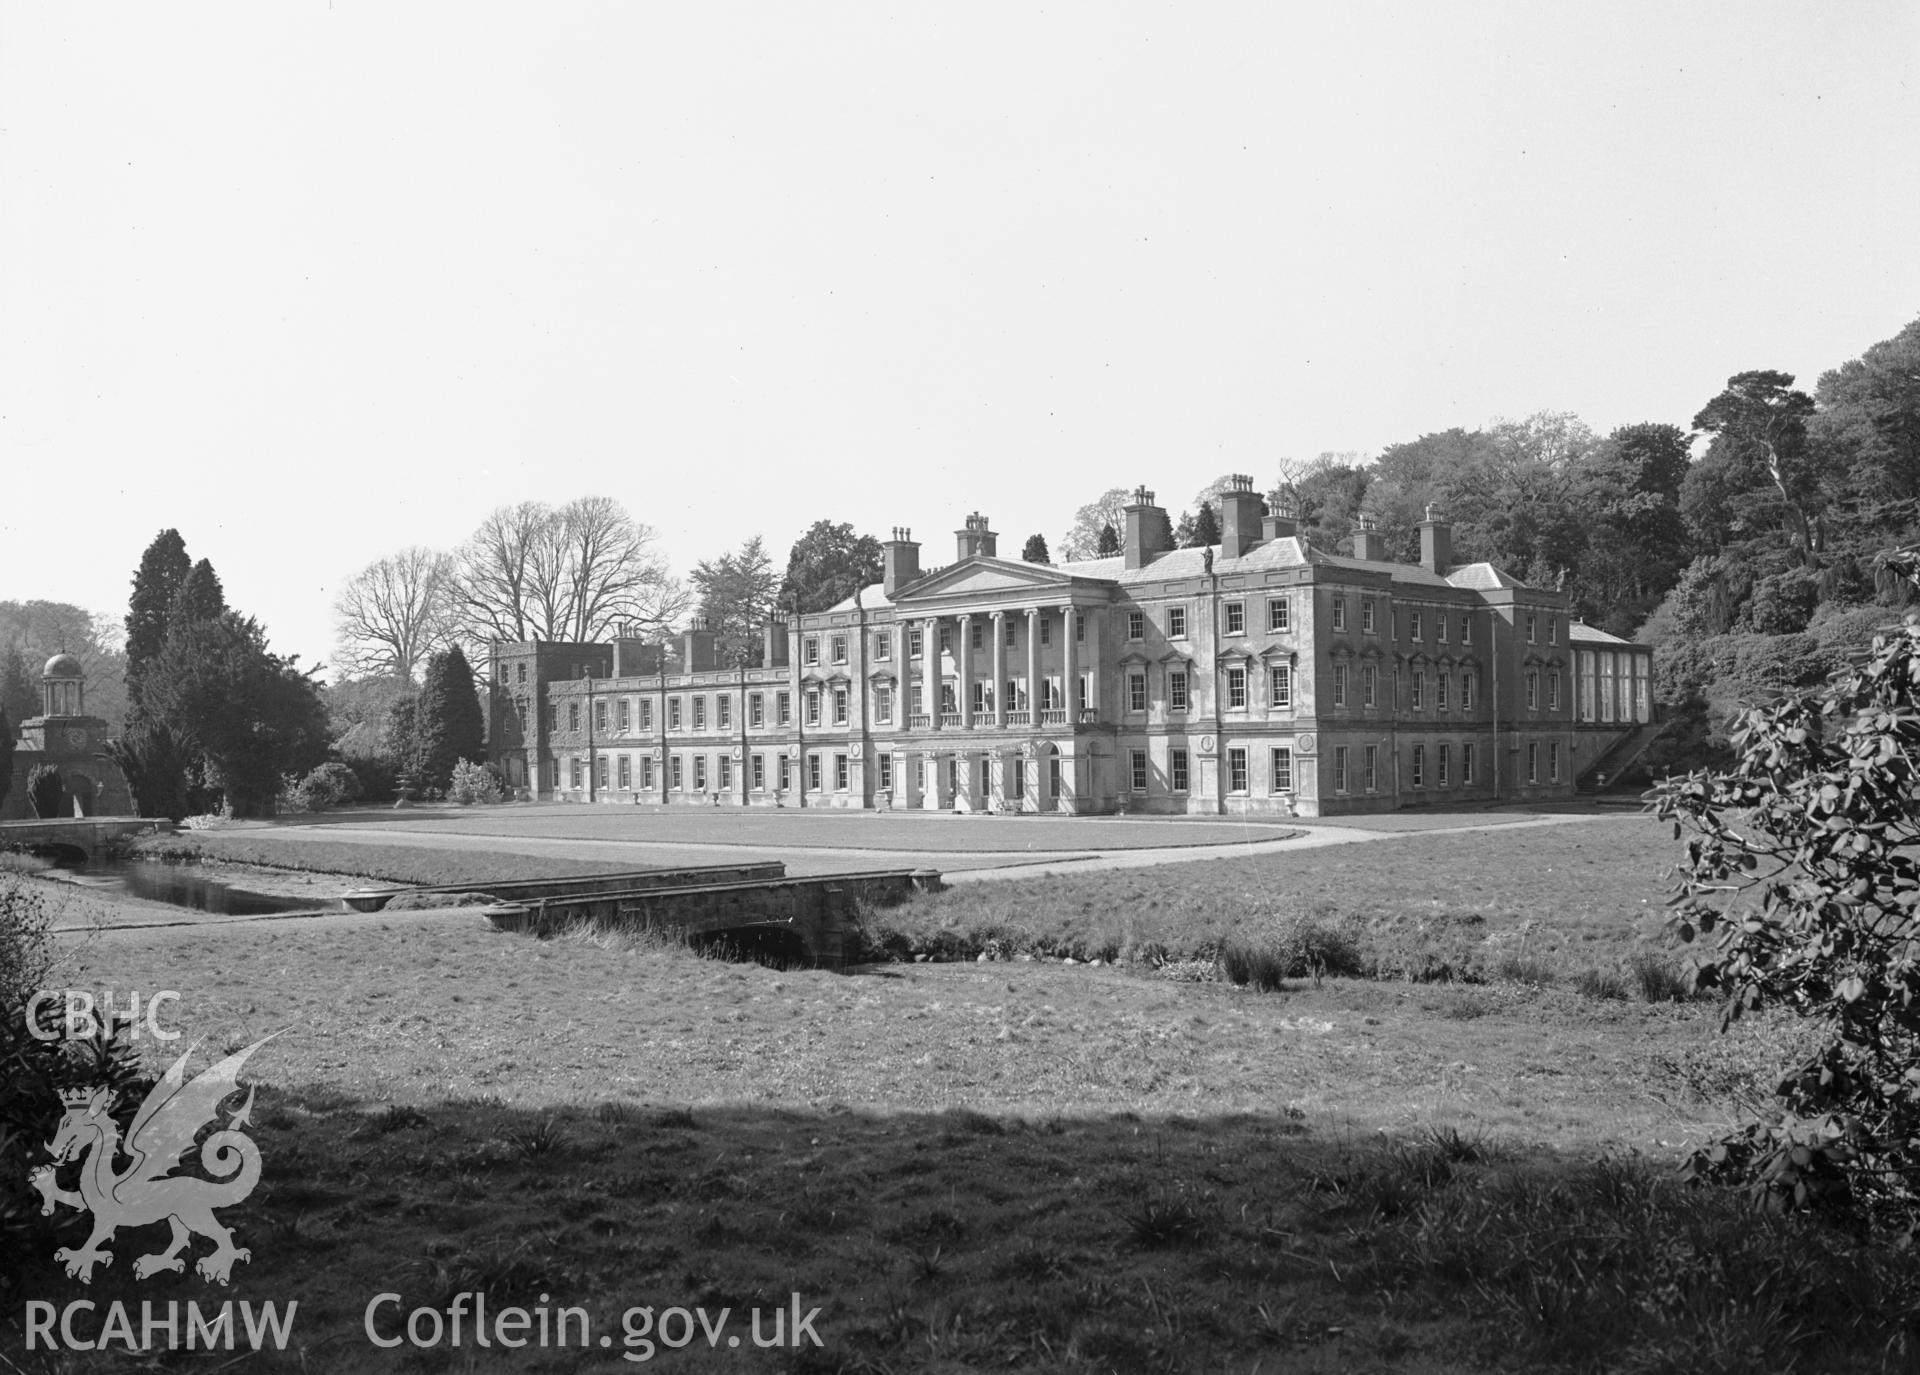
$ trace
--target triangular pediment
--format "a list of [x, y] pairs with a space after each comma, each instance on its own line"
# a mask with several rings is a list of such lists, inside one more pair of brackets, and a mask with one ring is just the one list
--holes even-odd
[[974, 558], [934, 571], [897, 591], [892, 601], [896, 607], [931, 602], [990, 598], [1003, 600], [1011, 596], [1036, 593], [1064, 594], [1079, 580], [1048, 566], [990, 558]]

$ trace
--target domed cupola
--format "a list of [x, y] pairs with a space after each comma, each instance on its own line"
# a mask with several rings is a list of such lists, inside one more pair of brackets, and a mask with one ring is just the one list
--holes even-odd
[[60, 653], [47, 660], [42, 675], [43, 701], [43, 716], [84, 716], [84, 672], [78, 660], [70, 654]]

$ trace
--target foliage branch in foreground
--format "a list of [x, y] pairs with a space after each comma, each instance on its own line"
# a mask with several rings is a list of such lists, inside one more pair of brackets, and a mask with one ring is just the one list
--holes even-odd
[[[1688, 1168], [1694, 1178], [1741, 1185], [1769, 1209], [1889, 1202], [1911, 1213], [1920, 1198], [1920, 769], [1920, 616], [1909, 615], [1903, 627], [1878, 635], [1864, 660], [1840, 672], [1817, 694], [1789, 698], [1747, 711], [1732, 739], [1738, 759], [1730, 770], [1670, 779], [1655, 792], [1657, 813], [1691, 829], [1672, 906], [1680, 937], [1714, 936], [1713, 948], [1696, 961], [1696, 984], [1726, 994], [1725, 1021], [1764, 1007], [1789, 1006], [1813, 1028], [1810, 1053], [1776, 1088], [1782, 1111], [1775, 1120], [1753, 1123], [1696, 1154]], [[1888, 568], [1920, 586], [1920, 550], [1885, 556]]]

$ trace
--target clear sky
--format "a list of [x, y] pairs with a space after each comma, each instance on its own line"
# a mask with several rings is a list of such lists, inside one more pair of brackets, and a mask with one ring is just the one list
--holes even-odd
[[816, 518], [915, 528], [927, 563], [946, 562], [965, 513], [985, 511], [1011, 554], [1035, 530], [1057, 543], [1077, 507], [1109, 487], [1146, 483], [1176, 512], [1223, 471], [1271, 482], [1281, 457], [1361, 449], [1545, 409], [1574, 411], [1599, 430], [1647, 419], [1685, 424], [1733, 371], [1774, 366], [1813, 380], [1920, 315], [1920, 7], [1910, 3], [1139, 4], [413, 3], [0, 3], [0, 598], [52, 597], [120, 615], [141, 549], [173, 525], [284, 652], [329, 658], [333, 593], [365, 563], [410, 543], [453, 547], [497, 504], [609, 493], [655, 529], [678, 572], [759, 532], [777, 556]]

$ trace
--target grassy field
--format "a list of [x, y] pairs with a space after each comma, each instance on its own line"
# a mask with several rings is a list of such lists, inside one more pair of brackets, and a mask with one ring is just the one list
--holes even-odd
[[274, 830], [250, 830], [187, 832], [136, 841], [130, 851], [137, 857], [184, 863], [214, 861], [320, 873], [351, 875], [403, 884], [435, 886], [457, 883], [630, 871], [650, 867], [630, 862], [478, 851], [451, 851], [426, 845], [367, 845], [305, 841], [296, 845], [276, 840]]
[[279, 825], [291, 829], [313, 826], [350, 826], [358, 830], [458, 835], [494, 835], [524, 839], [626, 841], [660, 844], [690, 843], [779, 848], [833, 847], [928, 852], [985, 850], [1042, 853], [1177, 846], [1223, 846], [1283, 838], [1299, 831], [1292, 822], [1208, 817], [1143, 818], [1035, 816], [741, 807], [528, 804], [478, 808], [325, 813], [288, 818]]
[[1504, 964], [1544, 977], [1573, 977], [1587, 970], [1612, 970], [1642, 952], [1678, 953], [1665, 928], [1663, 872], [1677, 854], [1670, 830], [1650, 818], [1631, 814], [1571, 824], [1396, 838], [1390, 841], [1254, 857], [1223, 856], [1174, 866], [1119, 870], [958, 887], [874, 915], [879, 940], [903, 956], [971, 957], [985, 950], [1110, 960], [1202, 958], [1231, 937], [1254, 939], [1304, 921], [1335, 930], [1344, 927], [1391, 958], [1396, 969], [1482, 979]]
[[[487, 932], [469, 917], [426, 913], [340, 933], [235, 928], [201, 935], [105, 932], [70, 956], [62, 977], [81, 986], [179, 989], [177, 1027], [207, 1055], [281, 1031], [253, 1060], [264, 1183], [225, 1217], [255, 1254], [220, 1298], [301, 1302], [294, 1347], [252, 1369], [619, 1369], [624, 1311], [636, 1306], [745, 1310], [803, 1299], [824, 1345], [796, 1355], [701, 1349], [701, 1366], [819, 1370], [1702, 1370], [1902, 1368], [1913, 1267], [1860, 1238], [1797, 1221], [1750, 1218], [1732, 1199], [1680, 1189], [1671, 1163], [1763, 1086], [1788, 1046], [1787, 1028], [1765, 1022], [1722, 1040], [1709, 1008], [1589, 1000], [1564, 989], [1329, 980], [1276, 995], [1061, 964], [908, 965], [851, 977], [721, 964], [645, 941], [585, 934], [541, 942]], [[477, 1289], [490, 1304], [581, 1306], [616, 1346], [535, 1353], [371, 1351], [360, 1328], [368, 1299], [392, 1290], [409, 1309]], [[97, 1276], [90, 1300], [207, 1297], [198, 1280], [131, 1280], [123, 1264]], [[41, 1256], [24, 1258], [25, 1293], [61, 1300], [80, 1291]], [[3, 1348], [21, 1370], [88, 1369], [22, 1350], [16, 1328]]]
[[[1674, 1170], [1687, 1151], [1760, 1105], [1799, 1042], [1791, 1023], [1760, 1017], [1722, 1037], [1712, 1005], [1603, 996], [1576, 974], [1667, 947], [1657, 912], [1674, 843], [1647, 820], [1627, 818], [979, 885], [876, 915], [914, 953], [992, 948], [1009, 962], [893, 963], [846, 975], [718, 963], [650, 938], [580, 931], [544, 942], [492, 932], [471, 915], [424, 912], [320, 930], [289, 922], [173, 931], [107, 930], [64, 946], [66, 986], [179, 990], [168, 1019], [207, 1058], [280, 1032], [248, 1065], [265, 1174], [254, 1196], [222, 1215], [253, 1253], [220, 1299], [301, 1303], [292, 1345], [246, 1368], [609, 1371], [644, 1353], [677, 1367], [863, 1371], [1894, 1371], [1920, 1356], [1920, 1271], [1872, 1229], [1751, 1215], [1735, 1197], [1681, 1187]], [[1209, 947], [1301, 916], [1363, 925], [1380, 947], [1437, 932], [1468, 943], [1488, 982], [1301, 978], [1265, 993], [1207, 977]], [[371, 1349], [361, 1324], [374, 1294], [403, 1295], [382, 1321], [477, 1290], [490, 1307], [581, 1307], [592, 1317], [592, 1345], [540, 1351]], [[625, 1347], [630, 1308], [729, 1310], [732, 1333], [799, 1294], [823, 1346], [788, 1352]], [[17, 1260], [22, 1293], [56, 1301], [208, 1298], [196, 1279], [131, 1280], [126, 1264], [158, 1237], [133, 1233], [84, 1292], [41, 1252]], [[94, 1369], [82, 1359], [23, 1351], [19, 1302], [0, 1304], [0, 1355], [24, 1372]], [[1077, 950], [1102, 966], [1017, 957]]]

